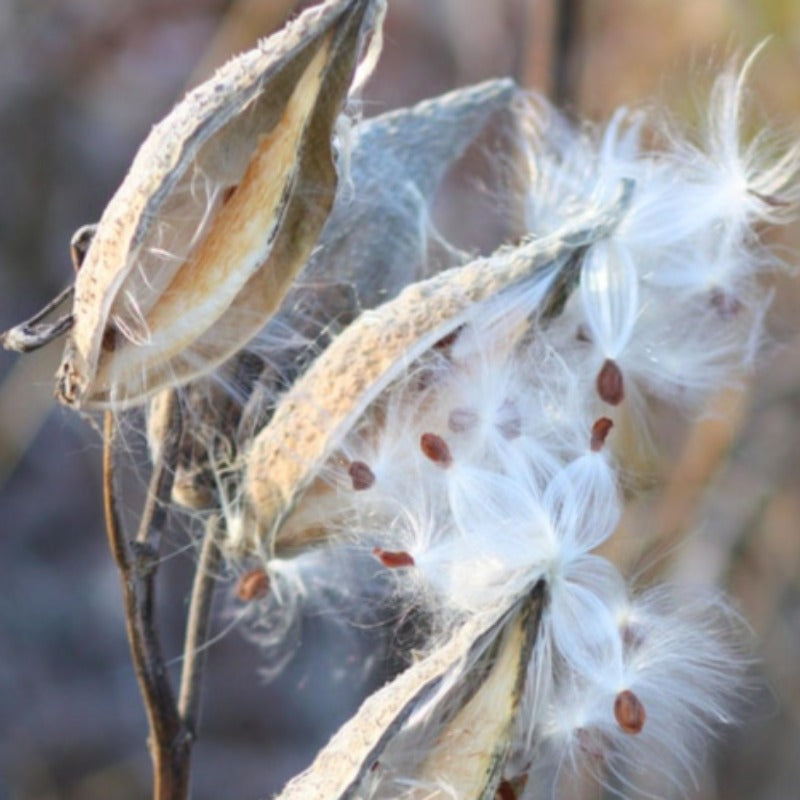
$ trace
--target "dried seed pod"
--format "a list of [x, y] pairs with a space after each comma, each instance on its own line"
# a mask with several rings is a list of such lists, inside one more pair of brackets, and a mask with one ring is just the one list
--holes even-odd
[[630, 690], [623, 690], [616, 696], [614, 704], [614, 716], [619, 726], [625, 733], [632, 734], [637, 734], [641, 732], [644, 726], [646, 718], [646, 714], [644, 706], [636, 694]]
[[[129, 173], [102, 216], [75, 282], [74, 324], [59, 373], [57, 394], [64, 403], [83, 407], [135, 404], [169, 383], [182, 382], [215, 367], [249, 340], [274, 312], [309, 255], [332, 206], [337, 178], [332, 147], [333, 128], [347, 93], [364, 40], [383, 7], [383, 0], [331, 0], [301, 15], [285, 29], [223, 67], [213, 78], [190, 93], [150, 134], [136, 156]], [[100, 346], [109, 328], [117, 332], [112, 352]]]
[[[316, 249], [285, 301], [282, 310], [268, 323], [266, 335], [281, 339], [289, 329], [313, 345], [304, 349], [272, 355], [259, 386], [242, 418], [242, 439], [247, 441], [268, 422], [275, 396], [282, 393], [329, 343], [332, 335], [353, 321], [361, 311], [372, 308], [396, 296], [399, 291], [425, 273], [430, 231], [424, 225], [443, 175], [464, 152], [492, 116], [509, 109], [518, 92], [512, 80], [496, 80], [468, 87], [360, 122], [352, 128], [349, 181], [341, 187]], [[447, 251], [445, 267], [458, 264], [458, 254]]]
[[272, 548], [281, 544], [273, 540], [290, 510], [326, 460], [373, 400], [415, 359], [478, 312], [478, 304], [511, 285], [533, 278], [540, 281], [542, 304], [545, 309], [574, 282], [580, 266], [575, 254], [588, 244], [606, 235], [617, 225], [629, 203], [633, 184], [624, 182], [617, 202], [588, 220], [578, 220], [573, 233], [555, 238], [536, 239], [516, 248], [451, 269], [407, 287], [395, 299], [358, 318], [328, 348], [283, 398], [270, 422], [255, 439], [247, 458], [246, 490], [261, 533], [272, 539]]
[[[381, 791], [380, 796], [400, 796], [399, 786], [391, 781], [400, 765], [405, 786], [447, 785], [455, 797], [493, 800], [500, 785], [519, 708], [519, 702], [546, 598], [546, 586], [541, 580], [534, 589], [504, 610], [475, 617], [463, 625], [448, 642], [370, 696], [355, 715], [334, 736], [307, 771], [290, 781], [277, 800], [341, 800], [360, 796], [365, 786]], [[425, 742], [419, 742], [420, 726], [408, 724], [410, 720], [425, 720]], [[431, 796], [427, 789], [419, 798]], [[418, 797], [404, 792], [403, 797]]]

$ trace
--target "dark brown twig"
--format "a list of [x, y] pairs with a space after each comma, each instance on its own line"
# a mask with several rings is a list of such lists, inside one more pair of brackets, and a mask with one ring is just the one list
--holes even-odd
[[[179, 714], [159, 643], [154, 613], [154, 581], [158, 556], [150, 541], [127, 543], [117, 509], [113, 452], [116, 425], [112, 412], [106, 412], [104, 422], [103, 467], [103, 488], [106, 525], [110, 549], [120, 572], [127, 632], [135, 671], [145, 705], [150, 730], [149, 745], [154, 767], [154, 800], [184, 800], [188, 796], [191, 737], [187, 735]], [[155, 530], [152, 518], [142, 517], [142, 528], [151, 532]], [[166, 469], [168, 452], [166, 447], [162, 448], [161, 469]]]

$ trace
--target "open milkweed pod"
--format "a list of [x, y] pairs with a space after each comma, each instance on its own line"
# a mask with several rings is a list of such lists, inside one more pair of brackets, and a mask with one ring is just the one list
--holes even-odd
[[[195, 379], [181, 391], [187, 424], [183, 426], [181, 447], [173, 487], [173, 501], [191, 508], [203, 508], [216, 496], [220, 461], [213, 453], [221, 439], [233, 447], [248, 441], [267, 421], [277, 395], [322, 351], [336, 331], [350, 322], [364, 309], [372, 308], [391, 297], [423, 273], [429, 234], [426, 224], [431, 205], [445, 172], [462, 156], [491, 118], [509, 112], [519, 91], [513, 81], [506, 79], [480, 83], [354, 124], [351, 134], [352, 148], [346, 183], [342, 182], [316, 248], [286, 296], [282, 306], [258, 336], [260, 341], [270, 342], [267, 362], [245, 349], [219, 367], [213, 376]], [[151, 441], [158, 441], [159, 399], [164, 390], [150, 398]]]
[[[613, 231], [627, 209], [633, 189], [632, 182], [623, 181], [618, 200], [608, 208], [597, 209], [569, 229], [443, 272], [407, 287], [395, 299], [357, 318], [327, 349], [281, 400], [270, 423], [257, 435], [246, 458], [245, 492], [254, 520], [247, 520], [243, 530], [245, 537], [255, 532], [266, 538], [267, 549], [277, 553], [292, 542], [281, 542], [280, 530], [289, 513], [330, 456], [380, 393], [424, 352], [479, 313], [480, 303], [527, 279], [538, 286], [541, 313], [562, 300], [567, 287], [576, 281], [582, 249]], [[245, 541], [243, 546], [257, 546], [255, 541]]]
[[352, 719], [338, 731], [308, 769], [287, 785], [276, 800], [353, 800], [364, 797], [403, 800], [431, 800], [457, 797], [466, 800], [493, 800], [508, 756], [527, 670], [537, 638], [541, 616], [547, 600], [547, 584], [542, 580], [525, 596], [501, 612], [490, 612], [466, 621], [447, 642], [370, 696]]
[[104, 212], [76, 280], [73, 327], [58, 375], [57, 395], [65, 403], [83, 408], [133, 405], [166, 385], [184, 382], [215, 367], [248, 341], [276, 309], [311, 251], [332, 205], [337, 179], [332, 146], [333, 129], [349, 89], [366, 38], [380, 22], [386, 0], [331, 0], [302, 14], [286, 28], [220, 69], [210, 80], [193, 91], [147, 136], [128, 174]]

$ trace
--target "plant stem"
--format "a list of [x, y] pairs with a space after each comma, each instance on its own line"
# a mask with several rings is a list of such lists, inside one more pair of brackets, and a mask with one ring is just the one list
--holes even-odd
[[[106, 412], [104, 420], [103, 473], [104, 505], [109, 546], [120, 573], [127, 632], [134, 668], [144, 703], [149, 725], [149, 746], [154, 768], [154, 800], [185, 800], [188, 796], [191, 739], [180, 717], [161, 651], [155, 620], [154, 583], [159, 551], [152, 543], [158, 540], [163, 517], [154, 512], [162, 506], [148, 498], [140, 529], [148, 532], [148, 541], [137, 541], [130, 544], [126, 541], [117, 508], [113, 451], [115, 424], [112, 412]], [[169, 494], [168, 479], [163, 478], [163, 472], [173, 474], [168, 462], [171, 456], [173, 463], [177, 447], [169, 453], [166, 440], [161, 457], [154, 471], [153, 482], [158, 484], [159, 495]], [[171, 439], [175, 432], [166, 433], [165, 439]]]

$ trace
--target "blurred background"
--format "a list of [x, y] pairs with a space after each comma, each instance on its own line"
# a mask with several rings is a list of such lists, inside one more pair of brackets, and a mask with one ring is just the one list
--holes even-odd
[[[106, 548], [100, 496], [100, 437], [89, 421], [54, 406], [51, 389], [61, 347], [57, 344], [23, 358], [0, 352], [0, 800], [124, 800], [149, 796], [151, 777], [145, 744], [146, 722], [127, 651], [117, 575]], [[281, 0], [0, 0], [0, 329], [25, 319], [72, 279], [67, 246], [75, 228], [98, 218], [147, 132], [183, 92], [231, 56], [277, 28], [303, 4]], [[800, 286], [794, 274], [781, 275], [769, 323], [774, 350], [749, 388], [714, 399], [715, 413], [688, 430], [676, 424], [667, 456], [655, 469], [660, 483], [631, 508], [618, 539], [618, 557], [639, 572], [725, 586], [750, 624], [761, 661], [740, 729], [726, 733], [691, 796], [700, 800], [787, 800], [798, 796], [800, 781], [800, 309]], [[680, 116], [696, 117], [709, 76], [734, 53], [746, 53], [767, 36], [772, 37], [751, 73], [756, 110], [800, 134], [800, 1], [781, 0], [389, 0], [383, 57], [365, 93], [367, 116], [488, 77], [511, 75], [527, 87], [562, 98], [571, 111], [601, 121], [619, 104], [665, 103]], [[202, 726], [194, 758], [194, 800], [265, 798], [305, 765], [382, 673], [362, 654], [379, 636], [368, 631], [342, 639], [322, 618], [305, 619], [297, 657], [278, 681], [267, 684], [258, 676], [259, 652], [234, 630], [210, 648]], [[160, 577], [161, 630], [168, 659], [178, 654], [194, 554], [181, 531], [174, 531]], [[441, 228], [458, 243], [481, 247], [479, 209], [461, 204], [464, 184], [453, 180], [438, 205]], [[568, 22], [569, 57], [553, 75], [562, 20]], [[800, 254], [799, 225], [781, 233], [782, 245]], [[218, 616], [215, 631], [228, 624]]]

